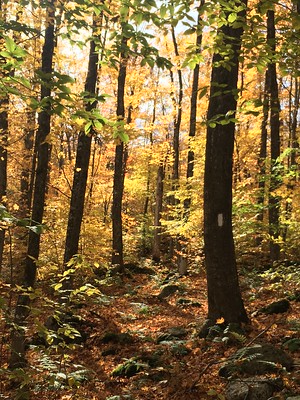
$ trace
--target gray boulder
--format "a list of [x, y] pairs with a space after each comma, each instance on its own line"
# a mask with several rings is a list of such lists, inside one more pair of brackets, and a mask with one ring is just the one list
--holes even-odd
[[276, 372], [282, 368], [284, 368], [289, 371], [293, 366], [293, 361], [289, 355], [282, 350], [270, 344], [262, 344], [260, 345], [256, 345], [240, 349], [231, 357], [225, 363], [219, 370], [219, 375], [226, 378], [241, 375], [248, 375], [252, 376], [256, 375], [260, 375], [268, 373]]
[[282, 389], [283, 383], [281, 379], [271, 380], [266, 379], [262, 378], [247, 378], [242, 380], [238, 380], [230, 381], [227, 386], [226, 391], [226, 400], [243, 400], [245, 399], [250, 400], [268, 400], [274, 392]]

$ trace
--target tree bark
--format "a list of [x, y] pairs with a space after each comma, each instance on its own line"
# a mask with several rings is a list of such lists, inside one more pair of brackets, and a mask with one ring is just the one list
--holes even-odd
[[[23, 280], [24, 294], [19, 295], [16, 307], [15, 314], [14, 327], [12, 331], [12, 338], [10, 364], [10, 368], [22, 367], [26, 364], [25, 357], [25, 334], [24, 325], [27, 317], [30, 311], [30, 296], [25, 292], [31, 290], [35, 284], [36, 276], [36, 262], [39, 256], [40, 242], [40, 236], [30, 230], [29, 233], [28, 247]], [[50, 131], [50, 115], [51, 105], [50, 101], [38, 115], [38, 127], [36, 137], [37, 163], [32, 210], [32, 220], [40, 224], [43, 222], [44, 207], [48, 170], [50, 150], [50, 145], [46, 139]], [[54, 1], [49, 1], [49, 6], [47, 10], [47, 26], [45, 32], [45, 39], [42, 52], [42, 60], [41, 71], [45, 74], [51, 75], [53, 69], [52, 65], [54, 49], [54, 28], [55, 12]], [[45, 80], [41, 87], [41, 100], [45, 98], [50, 98], [51, 94], [51, 89], [49, 83]]]
[[28, 109], [26, 113], [27, 120], [27, 124], [24, 130], [24, 152], [22, 168], [21, 177], [20, 187], [21, 191], [21, 212], [24, 217], [29, 214], [31, 210], [32, 195], [33, 189], [31, 182], [31, 176], [35, 176], [34, 175], [35, 168], [30, 168], [34, 165], [32, 159], [35, 158], [33, 152], [34, 142], [35, 122], [36, 112]]
[[[184, 223], [188, 223], [191, 203], [191, 179], [194, 175], [194, 162], [195, 160], [194, 151], [191, 143], [196, 134], [197, 105], [199, 84], [200, 63], [197, 63], [193, 71], [192, 86], [192, 90], [190, 104], [190, 112], [189, 135], [189, 145], [187, 162], [187, 166], [186, 179], [187, 177], [186, 185], [188, 196], [184, 201], [184, 213], [183, 217]], [[188, 266], [187, 251], [187, 239], [182, 235], [177, 241], [177, 260], [179, 275], [186, 275]], [[196, 55], [201, 54], [202, 35], [201, 18], [202, 12], [202, 8], [204, 4], [204, 0], [201, 0], [198, 9], [197, 31], [196, 42]]]
[[[271, 163], [271, 171], [269, 195], [269, 224], [270, 246], [270, 257], [271, 263], [280, 259], [280, 247], [278, 240], [280, 233], [279, 215], [280, 215], [280, 197], [274, 193], [279, 186], [281, 181], [278, 160], [279, 155], [280, 157], [280, 107], [278, 91], [277, 74], [275, 61], [268, 64], [268, 70], [270, 93], [270, 121]], [[271, 49], [272, 54], [275, 55], [276, 46], [275, 42], [276, 38], [275, 29], [275, 12], [272, 10], [268, 10], [267, 15], [267, 41]]]
[[[267, 145], [268, 133], [267, 128], [268, 124], [268, 120], [270, 105], [270, 91], [269, 84], [268, 71], [266, 71], [265, 77], [263, 99], [263, 116], [261, 126], [261, 131], [260, 148], [258, 162], [258, 195], [257, 202], [259, 209], [257, 216], [257, 220], [262, 222], [264, 218], [264, 213], [263, 209], [265, 201], [266, 172]], [[258, 236], [258, 244], [261, 242], [261, 238]]]
[[165, 171], [165, 164], [163, 160], [161, 160], [158, 169], [157, 173], [156, 188], [155, 205], [154, 224], [154, 231], [153, 244], [152, 257], [153, 261], [158, 262], [160, 261], [161, 253], [161, 217], [163, 202], [164, 183]]
[[[111, 262], [122, 272], [124, 268], [123, 249], [122, 207], [122, 205], [124, 186], [124, 178], [126, 154], [124, 142], [118, 137], [119, 143], [116, 145], [115, 152], [114, 179], [113, 184], [112, 216], [112, 257]], [[125, 121], [125, 90], [127, 67], [127, 58], [125, 50], [123, 50], [120, 55], [120, 61], [118, 77], [117, 98], [117, 118], [119, 122]], [[127, 48], [127, 38], [123, 37], [122, 42], [123, 48]]]
[[[6, 202], [7, 180], [7, 156], [8, 128], [8, 114], [9, 100], [8, 95], [2, 94], [0, 98], [0, 203], [5, 204]], [[0, 228], [0, 273], [2, 269], [3, 256], [5, 237], [5, 230]], [[5, 20], [5, 7], [0, 0], [0, 16]], [[0, 45], [3, 46], [4, 44], [4, 40], [2, 37], [0, 40]], [[8, 73], [1, 71], [1, 75], [5, 76]], [[0, 63], [1, 66], [1, 60]]]
[[[78, 140], [75, 165], [73, 181], [71, 198], [65, 246], [64, 263], [66, 265], [74, 255], [78, 253], [78, 249], [81, 226], [83, 216], [85, 197], [88, 175], [89, 163], [91, 151], [92, 134], [93, 134], [92, 130], [88, 135], [84, 131], [80, 132]], [[88, 69], [85, 85], [85, 92], [87, 92], [89, 97], [93, 97], [96, 93], [96, 89], [98, 70], [99, 53], [96, 49], [95, 41], [90, 41], [90, 47]], [[92, 102], [88, 101], [85, 107], [86, 111], [90, 111], [98, 106], [96, 100]]]
[[[214, 324], [217, 318], [224, 318], [226, 323], [240, 323], [248, 320], [241, 296], [238, 279], [232, 228], [232, 168], [234, 141], [235, 121], [225, 120], [234, 117], [237, 104], [238, 58], [240, 50], [243, 28], [235, 28], [229, 24], [221, 26], [219, 34], [223, 36], [224, 49], [230, 48], [230, 53], [225, 55], [230, 57], [229, 61], [224, 60], [224, 53], [215, 53], [213, 57], [213, 66], [212, 70], [210, 96], [207, 116], [208, 120], [206, 143], [206, 152], [204, 182], [204, 226], [205, 260], [207, 276], [208, 298], [208, 319]], [[238, 15], [245, 22], [245, 11]], [[220, 120], [216, 120], [216, 115], [221, 115]]]

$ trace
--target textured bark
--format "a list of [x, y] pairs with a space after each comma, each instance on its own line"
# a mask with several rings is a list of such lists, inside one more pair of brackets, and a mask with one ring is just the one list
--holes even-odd
[[264, 204], [265, 200], [266, 166], [267, 150], [267, 144], [268, 134], [267, 130], [270, 105], [270, 92], [268, 74], [268, 70], [265, 75], [264, 89], [263, 98], [263, 116], [261, 126], [261, 131], [260, 148], [258, 162], [258, 188], [259, 190], [257, 202], [259, 209], [257, 216], [258, 221], [263, 221], [264, 214], [263, 209]]
[[[173, 154], [174, 158], [173, 165], [173, 172], [172, 176], [174, 191], [178, 187], [179, 173], [179, 163], [180, 145], [179, 147], [180, 141], [180, 131], [182, 116], [182, 111], [183, 89], [183, 84], [182, 71], [178, 66], [177, 70], [178, 84], [178, 99], [176, 100], [174, 93], [171, 94], [173, 102], [174, 108], [176, 110], [176, 114], [174, 118], [173, 148]], [[171, 28], [172, 38], [174, 49], [175, 56], [179, 58], [179, 53], [178, 46], [175, 33], [175, 29], [173, 25]], [[174, 86], [174, 79], [172, 69], [171, 72], [171, 79]]]
[[21, 179], [20, 185], [21, 193], [21, 212], [23, 216], [29, 215], [31, 208], [32, 197], [33, 189], [33, 183], [31, 177], [34, 177], [35, 165], [35, 156], [33, 153], [34, 140], [35, 124], [35, 118], [36, 114], [33, 110], [28, 110], [26, 114], [27, 119], [27, 123], [24, 132], [24, 150], [22, 166]]
[[[90, 156], [91, 152], [92, 132], [88, 135], [84, 131], [79, 134], [76, 157], [73, 181], [71, 198], [65, 246], [64, 260], [65, 266], [73, 256], [78, 253], [78, 249], [81, 226], [84, 210], [85, 195], [86, 191]], [[89, 93], [89, 96], [93, 97], [96, 93], [99, 54], [96, 50], [96, 46], [94, 41], [90, 41], [90, 47], [88, 69], [85, 85], [85, 92]], [[90, 111], [97, 106], [97, 102], [95, 101], [91, 103], [87, 102], [86, 107], [86, 111]]]
[[[7, 181], [7, 153], [8, 129], [8, 115], [9, 99], [6, 94], [2, 94], [0, 98], [0, 203], [5, 205], [6, 201]], [[2, 269], [3, 256], [5, 237], [5, 230], [0, 229], [0, 273]], [[6, 5], [0, 0], [0, 15], [3, 20], [7, 19], [6, 18]], [[0, 46], [3, 47], [4, 43], [4, 39], [0, 37]], [[7, 72], [1, 71], [2, 78], [7, 74]], [[0, 59], [0, 67], [2, 62]]]
[[[47, 141], [47, 137], [50, 131], [50, 103], [38, 114], [38, 127], [36, 136], [37, 164], [35, 175], [35, 181], [32, 210], [32, 220], [38, 223], [43, 223], [43, 218], [48, 170], [50, 151], [50, 145]], [[30, 297], [26, 294], [21, 294], [18, 298], [15, 315], [15, 326], [12, 332], [12, 337], [10, 365], [11, 368], [21, 367], [25, 365], [25, 331], [23, 326], [30, 311]], [[41, 71], [45, 74], [51, 75], [54, 49], [54, 18], [55, 12], [54, 5], [54, 1], [49, 1], [49, 6], [47, 10], [47, 18], [48, 24], [45, 33], [45, 39], [42, 52], [42, 60]], [[30, 230], [29, 234], [28, 247], [23, 280], [23, 286], [29, 290], [34, 286], [36, 278], [36, 262], [39, 256], [40, 242], [40, 236]], [[51, 90], [46, 81], [41, 87], [41, 99], [51, 96]]]
[[[7, 150], [8, 128], [8, 111], [9, 101], [8, 97], [4, 97], [0, 99], [0, 203], [5, 204], [6, 202], [7, 178]], [[5, 230], [0, 229], [0, 271], [1, 271], [3, 256], [5, 236]]]
[[[124, 178], [126, 157], [127, 157], [124, 143], [120, 140], [115, 149], [115, 157], [114, 176], [113, 189], [112, 212], [112, 265], [115, 265], [122, 271], [124, 267], [123, 252], [123, 239], [122, 216], [122, 205], [124, 186]], [[127, 58], [124, 50], [120, 56], [120, 62], [118, 78], [117, 99], [117, 117], [119, 121], [124, 121], [125, 117], [125, 103], [124, 99], [127, 67]], [[122, 42], [125, 49], [127, 46], [127, 39], [123, 38]]]
[[[238, 59], [241, 43], [243, 28], [234, 29], [230, 26], [223, 25], [219, 32], [223, 37], [223, 45], [231, 48], [230, 64], [222, 65], [222, 55], [215, 53], [213, 57], [213, 63], [209, 104], [208, 111], [208, 120], [204, 183], [204, 226], [205, 258], [208, 292], [208, 319], [215, 323], [217, 318], [223, 317], [227, 323], [232, 322], [240, 323], [248, 321], [241, 296], [238, 279], [232, 228], [232, 164], [233, 156], [235, 123], [231, 122], [226, 125], [217, 122], [215, 126], [212, 122], [216, 115], [221, 115], [223, 120], [228, 112], [235, 114], [237, 103]], [[241, 12], [240, 17], [245, 19], [245, 14]]]
[[[192, 86], [192, 90], [190, 104], [190, 112], [189, 135], [189, 145], [186, 176], [187, 180], [186, 187], [187, 187], [188, 197], [184, 201], [184, 222], [188, 222], [191, 203], [191, 184], [190, 180], [194, 175], [194, 164], [195, 158], [193, 149], [191, 143], [196, 134], [197, 105], [199, 84], [200, 63], [197, 63], [193, 71]], [[178, 254], [177, 258], [178, 270], [181, 275], [186, 275], [188, 263], [187, 256], [187, 241], [185, 237], [181, 236], [177, 241], [177, 250]], [[204, 0], [201, 0], [198, 10], [198, 17], [197, 26], [198, 32], [196, 38], [196, 55], [201, 54], [202, 34], [201, 22], [202, 8], [204, 4]]]
[[[279, 260], [280, 256], [280, 246], [277, 241], [280, 234], [280, 226], [279, 222], [280, 208], [280, 199], [278, 195], [274, 194], [277, 188], [279, 187], [281, 180], [278, 168], [278, 161], [277, 159], [280, 155], [280, 107], [278, 91], [277, 75], [275, 62], [273, 62], [268, 65], [268, 71], [270, 90], [270, 121], [271, 171], [269, 198], [269, 224], [270, 246], [270, 260], [273, 262]], [[273, 54], [275, 55], [276, 48], [275, 39], [276, 41], [275, 26], [275, 14], [273, 10], [269, 10], [267, 13], [267, 40]]]
[[164, 163], [165, 162], [161, 161], [157, 172], [156, 189], [155, 203], [154, 226], [153, 248], [152, 255], [152, 259], [156, 262], [160, 262], [161, 252], [161, 217], [163, 201], [164, 184], [165, 168]]
[[[288, 158], [288, 168], [291, 173], [291, 178], [287, 185], [288, 194], [292, 197], [296, 181], [297, 174], [299, 170], [299, 166], [297, 162], [297, 155], [299, 147], [298, 137], [297, 133], [298, 123], [298, 114], [299, 110], [300, 98], [299, 77], [292, 78], [290, 83], [289, 98], [289, 139], [288, 146], [291, 151]], [[291, 201], [286, 201], [285, 206], [285, 220], [289, 221], [292, 215], [293, 205]], [[284, 226], [282, 235], [284, 241], [286, 241], [289, 225], [288, 221]]]
[[[190, 105], [190, 116], [189, 133], [189, 137], [190, 141], [195, 137], [196, 133], [197, 104], [199, 84], [199, 79], [200, 65], [198, 62], [193, 70], [192, 89]], [[187, 172], [186, 176], [188, 180], [193, 177], [194, 173], [194, 152], [189, 143], [188, 159], [187, 164]], [[201, 54], [202, 34], [202, 30], [197, 34], [196, 41], [196, 54]], [[202, 8], [204, 4], [204, 0], [201, 0], [198, 12], [198, 29], [200, 29], [201, 23]], [[185, 202], [185, 209], [188, 210], [191, 203], [191, 199], [189, 195]], [[189, 183], [188, 188], [189, 190]]]

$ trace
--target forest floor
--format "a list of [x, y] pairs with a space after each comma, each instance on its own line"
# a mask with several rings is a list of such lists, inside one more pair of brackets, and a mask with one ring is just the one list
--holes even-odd
[[[266, 342], [280, 346], [289, 338], [299, 338], [300, 324], [300, 301], [291, 301], [289, 310], [285, 313], [268, 315], [257, 312], [261, 307], [274, 301], [295, 294], [299, 288], [299, 279], [297, 269], [281, 270], [267, 273], [251, 271], [241, 273], [241, 286], [245, 304], [251, 323], [245, 329], [245, 335], [234, 343], [220, 340], [208, 340], [199, 338], [198, 333], [206, 317], [207, 307], [205, 274], [202, 269], [192, 271], [186, 276], [180, 276], [159, 265], [156, 270], [152, 265], [154, 273], [132, 270], [123, 277], [117, 276], [93, 281], [101, 291], [101, 295], [91, 296], [87, 302], [78, 305], [76, 312], [82, 319], [81, 327], [85, 342], [79, 345], [64, 344], [45, 348], [38, 346], [31, 346], [28, 351], [30, 368], [26, 371], [24, 380], [30, 389], [30, 399], [45, 400], [71, 399], [84, 400], [179, 400], [224, 399], [226, 380], [217, 374], [223, 361], [238, 349], [248, 344]], [[292, 372], [281, 371], [285, 387], [276, 399], [283, 399], [291, 395], [300, 395], [300, 351], [298, 347], [292, 352], [288, 351], [296, 363]], [[14, 399], [12, 385], [7, 383], [7, 377], [0, 378], [0, 399]], [[177, 288], [168, 297], [158, 296], [167, 284]]]

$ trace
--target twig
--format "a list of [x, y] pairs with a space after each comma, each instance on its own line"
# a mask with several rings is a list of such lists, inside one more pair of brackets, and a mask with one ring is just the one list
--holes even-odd
[[275, 323], [276, 322], [273, 322], [270, 324], [256, 336], [247, 344], [246, 345], [245, 347], [249, 347], [252, 344], [260, 337], [270, 329]]

